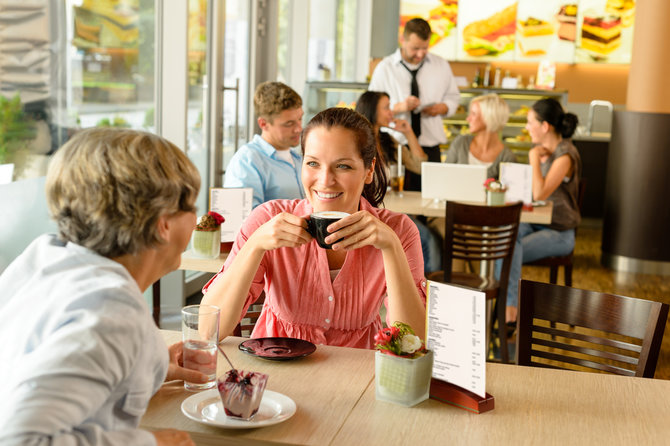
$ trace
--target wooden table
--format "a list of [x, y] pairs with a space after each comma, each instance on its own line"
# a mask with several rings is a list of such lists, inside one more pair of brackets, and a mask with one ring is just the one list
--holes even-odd
[[[445, 202], [436, 202], [431, 199], [425, 199], [421, 197], [421, 192], [413, 191], [405, 191], [400, 197], [398, 192], [388, 192], [383, 202], [386, 208], [393, 211], [407, 214], [418, 215], [422, 215], [428, 217], [445, 217]], [[552, 215], [553, 206], [553, 202], [548, 201], [545, 206], [534, 207], [531, 211], [523, 210], [521, 216], [521, 222], [541, 224], [550, 224]], [[482, 203], [472, 203], [476, 205]]]
[[[374, 380], [374, 369], [373, 352], [369, 350], [319, 346], [314, 354], [300, 360], [281, 362], [258, 359], [239, 351], [238, 345], [244, 338], [228, 337], [220, 343], [235, 366], [240, 369], [258, 371], [269, 374], [267, 389], [285, 394], [294, 400], [297, 406], [297, 412], [291, 419], [277, 425], [259, 429], [241, 430], [227, 430], [205, 425], [192, 421], [182, 414], [180, 407], [182, 401], [193, 393], [185, 391], [181, 382], [164, 385], [153, 398], [141, 424], [145, 429], [174, 428], [194, 433], [198, 444], [228, 444], [223, 439], [239, 440], [239, 444], [250, 445], [277, 442], [272, 444], [297, 444], [326, 445], [331, 442], [361, 396]], [[166, 342], [170, 344], [181, 340], [181, 332], [162, 331]], [[219, 355], [217, 375], [221, 375], [230, 368]]]
[[218, 273], [223, 265], [228, 256], [229, 252], [222, 252], [217, 258], [207, 259], [200, 258], [193, 256], [190, 251], [187, 251], [182, 254], [179, 269], [205, 272]]
[[[166, 384], [153, 398], [141, 424], [148, 429], [178, 428], [190, 432], [197, 444], [267, 445], [272, 444], [351, 445], [373, 445], [518, 444], [664, 444], [670, 437], [670, 398], [670, 381], [525, 367], [491, 363], [487, 364], [487, 391], [494, 395], [496, 408], [490, 412], [477, 415], [431, 400], [425, 401], [412, 409], [374, 400], [374, 351], [320, 345], [311, 356], [296, 361], [274, 362], [257, 359], [240, 352], [236, 347], [243, 338], [227, 338], [222, 344], [236, 366], [269, 373], [268, 389], [290, 396], [297, 403], [297, 412], [292, 418], [275, 426], [249, 430], [227, 430], [206, 426], [189, 420], [180, 411], [181, 402], [192, 394], [183, 390], [182, 383]], [[169, 344], [180, 339], [180, 333], [164, 331], [164, 337]], [[219, 375], [228, 368], [219, 360]]]

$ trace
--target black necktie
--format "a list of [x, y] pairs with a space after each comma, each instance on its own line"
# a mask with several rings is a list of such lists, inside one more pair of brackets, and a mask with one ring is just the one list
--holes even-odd
[[[415, 70], [411, 70], [405, 63], [401, 61], [402, 66], [406, 68], [412, 76], [411, 85], [411, 95], [412, 95], [418, 98], [419, 96], [419, 90], [418, 83], [416, 77], [418, 72], [422, 65], [421, 63]], [[411, 126], [417, 138], [421, 135], [421, 130], [420, 113], [415, 113], [411, 111], [410, 113], [411, 119]]]

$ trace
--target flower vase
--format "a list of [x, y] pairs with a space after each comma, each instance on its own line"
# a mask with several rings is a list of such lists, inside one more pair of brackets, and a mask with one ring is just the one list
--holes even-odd
[[194, 230], [192, 237], [192, 250], [194, 255], [201, 258], [216, 258], [220, 255], [221, 237], [220, 227], [213, 231], [206, 231]]
[[375, 380], [376, 400], [386, 401], [409, 407], [413, 406], [429, 398], [429, 394], [433, 361], [433, 352], [428, 350], [425, 355], [412, 359], [386, 354], [377, 350], [375, 358]]
[[488, 190], [486, 195], [487, 197], [487, 205], [492, 206], [500, 206], [505, 204], [505, 191], [494, 191]]

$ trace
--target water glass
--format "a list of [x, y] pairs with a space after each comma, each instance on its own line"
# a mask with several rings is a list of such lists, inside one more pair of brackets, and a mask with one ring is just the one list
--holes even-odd
[[216, 385], [217, 346], [218, 340], [220, 311], [218, 307], [210, 305], [192, 305], [182, 308], [182, 338], [184, 343], [183, 362], [185, 368], [197, 370], [209, 376], [209, 380], [205, 384], [198, 383], [184, 382], [185, 389], [195, 391], [212, 388]]

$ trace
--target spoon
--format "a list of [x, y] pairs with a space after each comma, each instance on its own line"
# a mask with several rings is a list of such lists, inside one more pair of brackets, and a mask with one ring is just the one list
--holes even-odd
[[232, 363], [222, 348], [218, 343], [217, 346], [217, 347], [219, 351], [224, 357], [230, 366], [233, 370], [236, 370]]

